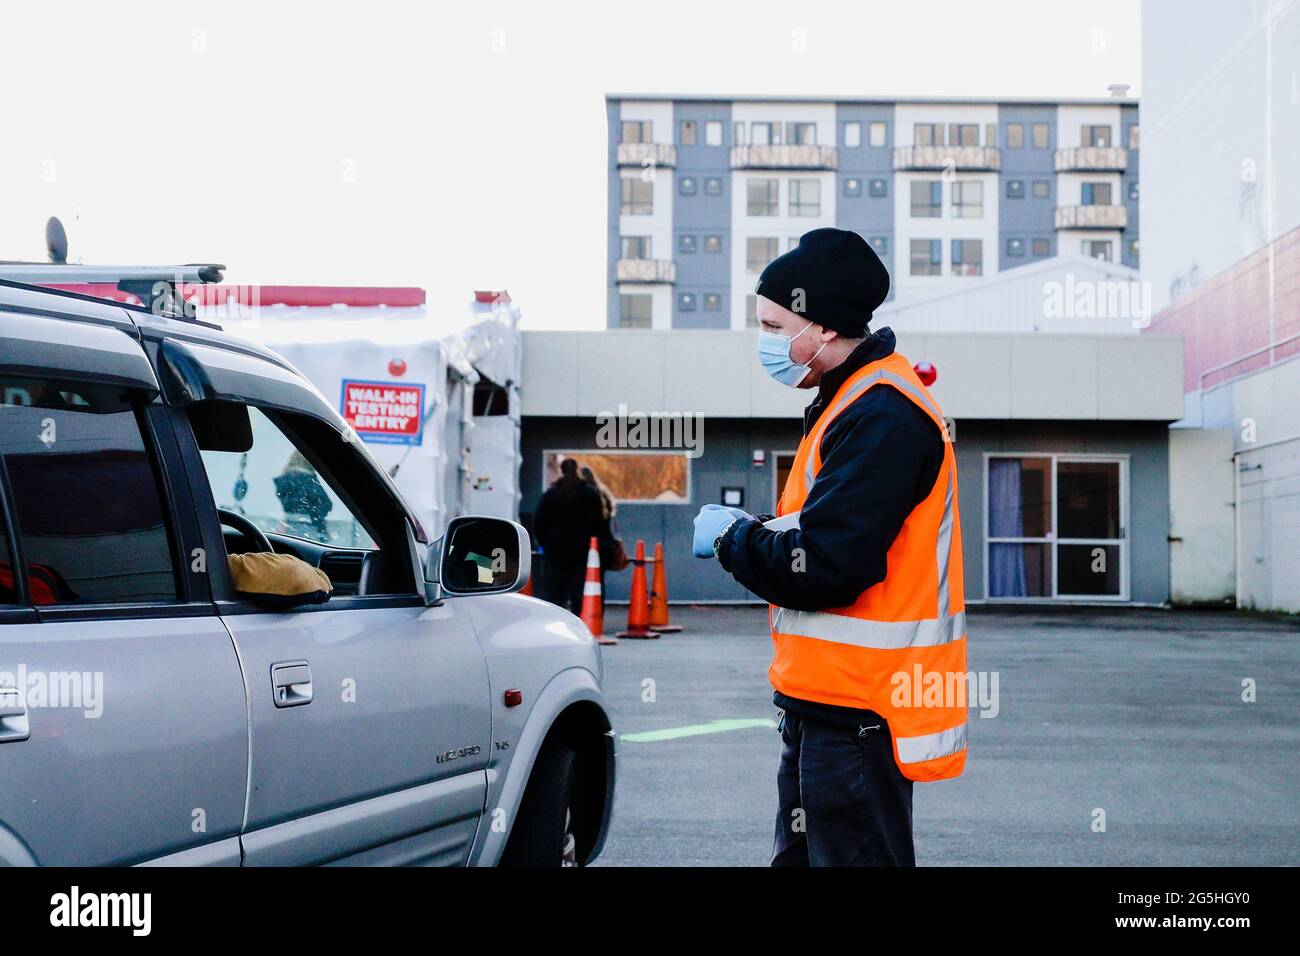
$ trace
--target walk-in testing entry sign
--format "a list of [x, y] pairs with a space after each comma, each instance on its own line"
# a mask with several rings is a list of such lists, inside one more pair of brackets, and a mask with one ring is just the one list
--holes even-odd
[[341, 414], [365, 442], [421, 445], [425, 388], [424, 384], [345, 380], [342, 383]]

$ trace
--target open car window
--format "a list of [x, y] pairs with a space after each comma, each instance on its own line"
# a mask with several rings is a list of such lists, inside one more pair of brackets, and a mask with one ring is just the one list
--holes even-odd
[[[202, 458], [217, 508], [241, 514], [263, 531], [294, 536], [332, 547], [371, 550], [377, 547], [374, 537], [358, 515], [353, 513], [332, 486], [330, 477], [320, 473], [311, 459], [262, 411], [250, 405], [247, 409], [252, 438], [223, 435], [224, 441], [200, 442]], [[208, 445], [221, 445], [219, 450]]]

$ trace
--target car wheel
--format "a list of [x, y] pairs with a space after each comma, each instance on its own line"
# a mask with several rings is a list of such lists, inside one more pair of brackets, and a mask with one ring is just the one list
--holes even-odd
[[578, 827], [582, 821], [581, 808], [577, 806], [577, 754], [570, 745], [561, 741], [550, 741], [543, 746], [530, 779], [502, 861], [503, 865], [539, 867], [578, 866]]

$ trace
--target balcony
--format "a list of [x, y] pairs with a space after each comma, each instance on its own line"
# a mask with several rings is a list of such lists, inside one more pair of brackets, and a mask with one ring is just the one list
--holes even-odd
[[934, 171], [952, 168], [958, 171], [996, 171], [1000, 169], [1000, 151], [997, 147], [933, 145], [895, 147], [894, 153], [894, 170]]
[[1055, 211], [1055, 229], [1124, 229], [1127, 225], [1127, 208], [1122, 205], [1075, 205], [1057, 207]]
[[617, 162], [620, 167], [632, 167], [645, 168], [649, 167], [666, 168], [676, 168], [676, 149], [674, 145], [666, 143], [650, 143], [634, 142], [632, 143], [620, 143], [617, 147]]
[[729, 156], [732, 169], [775, 170], [836, 170], [838, 162], [837, 151], [834, 147], [811, 144], [779, 144], [775, 145], [743, 145], [733, 147]]
[[1127, 165], [1127, 150], [1121, 147], [1076, 147], [1055, 150], [1055, 172], [1123, 172]]
[[616, 278], [619, 283], [660, 283], [671, 284], [675, 283], [675, 262], [671, 260], [657, 259], [630, 259], [624, 258], [618, 260], [616, 266]]

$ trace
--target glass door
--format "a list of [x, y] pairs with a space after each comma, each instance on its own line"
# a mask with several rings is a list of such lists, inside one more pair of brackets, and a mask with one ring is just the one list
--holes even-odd
[[986, 460], [986, 594], [990, 600], [1036, 600], [1061, 598], [1126, 600], [1128, 595], [1128, 581], [1125, 525], [1127, 501], [1125, 461], [1120, 458], [1044, 455], [990, 455]]
[[1057, 595], [1064, 597], [1124, 599], [1127, 595], [1124, 500], [1124, 463], [1120, 460], [1061, 458], [1056, 461]]

